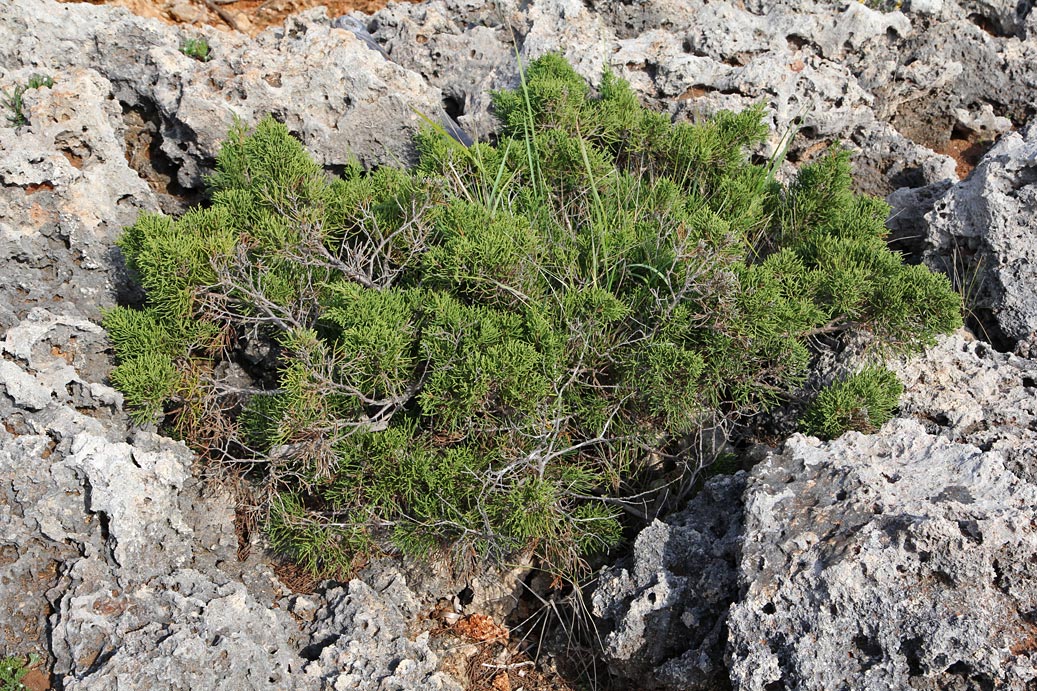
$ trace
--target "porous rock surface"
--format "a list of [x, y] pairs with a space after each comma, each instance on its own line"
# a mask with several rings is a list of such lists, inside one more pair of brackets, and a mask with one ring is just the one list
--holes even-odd
[[254, 565], [249, 575], [260, 587], [246, 588], [236, 561], [237, 540], [233, 529], [233, 504], [224, 497], [205, 495], [191, 474], [192, 454], [182, 445], [144, 431], [129, 432], [121, 408], [121, 396], [100, 380], [107, 362], [104, 331], [83, 318], [57, 315], [37, 306], [0, 341], [4, 364], [0, 369], [0, 477], [4, 478], [0, 503], [5, 577], [0, 583], [0, 601], [5, 602], [4, 633], [10, 654], [47, 640], [54, 669], [66, 689], [131, 688], [124, 679], [133, 678], [132, 688], [215, 688], [225, 679], [244, 689], [270, 688], [272, 679], [284, 685], [298, 659], [293, 637], [302, 638], [300, 628], [286, 612], [270, 607], [281, 589], [268, 571]]
[[[51, 89], [28, 90], [23, 97], [32, 117], [32, 127], [0, 127], [0, 228], [0, 260], [4, 279], [0, 284], [0, 332], [16, 324], [34, 306], [45, 306], [54, 313], [78, 314], [94, 320], [100, 319], [99, 306], [111, 303], [116, 285], [124, 284], [112, 270], [114, 242], [122, 226], [131, 224], [141, 210], [158, 211], [157, 200], [145, 181], [126, 163], [124, 140], [126, 127], [119, 104], [110, 98], [111, 84], [93, 70], [69, 67]], [[7, 73], [27, 80], [29, 70]], [[11, 38], [0, 29], [0, 45]]]
[[421, 612], [421, 604], [397, 573], [378, 592], [362, 580], [354, 579], [345, 586], [331, 589], [323, 596], [326, 603], [317, 613], [310, 631], [312, 643], [304, 653], [313, 660], [304, 670], [308, 677], [320, 680], [322, 689], [358, 689], [362, 691], [407, 691], [418, 688], [434, 691], [461, 691], [462, 687], [456, 679], [437, 671], [438, 658], [429, 648], [429, 631], [418, 632], [410, 637], [406, 635]]
[[933, 201], [931, 210], [924, 216], [925, 258], [930, 265], [954, 275], [966, 294], [969, 308], [990, 316], [984, 323], [991, 333], [983, 334], [1005, 349], [1017, 349], [1031, 357], [1037, 357], [1037, 235], [1037, 124], [1036, 120], [1023, 130], [1005, 135], [984, 157], [968, 179], [946, 190]]
[[7, 0], [0, 15], [0, 65], [7, 67], [0, 75], [5, 83], [25, 80], [33, 71], [42, 71], [62, 81], [64, 72], [72, 67], [91, 68], [107, 81], [105, 96], [141, 113], [154, 124], [162, 153], [175, 167], [178, 184], [197, 189], [213, 163], [213, 157], [236, 117], [249, 125], [272, 113], [306, 144], [322, 165], [343, 165], [356, 158], [366, 165], [409, 160], [414, 156], [412, 138], [422, 121], [421, 114], [437, 119], [443, 110], [439, 94], [418, 75], [388, 61], [347, 30], [333, 28], [322, 8], [290, 18], [283, 27], [268, 30], [253, 40], [240, 34], [209, 30], [205, 33], [214, 58], [204, 63], [182, 53], [178, 48], [188, 35], [173, 27], [134, 16], [123, 9], [76, 3], [60, 4], [52, 0]]
[[[682, 119], [765, 102], [773, 132], [768, 153], [777, 150], [789, 128], [800, 128], [788, 154], [801, 161], [817, 154], [820, 143], [841, 139], [860, 151], [855, 160], [861, 188], [883, 195], [902, 186], [914, 187], [956, 177], [954, 162], [943, 154], [951, 141], [987, 142], [1014, 126], [1022, 126], [1034, 113], [1037, 94], [1037, 23], [1030, 3], [958, 0], [894, 3], [817, 0], [754, 0], [740, 3], [674, 0], [633, 0], [629, 2], [554, 0], [488, 2], [484, 0], [432, 0], [418, 4], [394, 4], [363, 20], [393, 60], [419, 73], [440, 89], [468, 130], [480, 134], [494, 129], [487, 91], [517, 83], [516, 51], [527, 61], [549, 50], [564, 54], [581, 74], [596, 84], [605, 65], [627, 80], [647, 102]], [[872, 6], [902, 6], [901, 11], [881, 12]]]
[[[722, 500], [696, 500], [682, 513], [648, 527], [638, 538], [632, 560], [604, 574], [594, 598], [596, 613], [608, 627], [606, 651], [614, 672], [666, 689], [708, 689], [727, 675], [734, 689], [1030, 689], [1037, 681], [1037, 412], [1037, 362], [996, 351], [962, 332], [945, 338], [923, 355], [901, 361], [895, 368], [906, 386], [899, 417], [871, 436], [851, 432], [828, 444], [796, 434], [749, 473], [742, 496], [724, 497], [734, 478], [711, 479], [703, 493]], [[713, 612], [715, 627], [702, 627], [696, 612]], [[717, 536], [685, 550], [686, 536]], [[689, 574], [706, 582], [697, 589], [686, 587]]]
[[[234, 116], [250, 123], [272, 111], [331, 169], [357, 157], [367, 166], [413, 158], [410, 136], [424, 119], [451, 113], [474, 135], [493, 132], [487, 90], [517, 84], [516, 49], [525, 61], [549, 50], [561, 51], [594, 83], [609, 65], [651, 104], [683, 120], [764, 100], [775, 134], [764, 154], [777, 151], [789, 126], [802, 127], [788, 157], [805, 161], [836, 137], [855, 145], [862, 189], [884, 193], [907, 184], [904, 223], [932, 224], [931, 257], [965, 246], [991, 268], [989, 301], [1020, 353], [1034, 355], [1032, 313], [1024, 295], [1032, 264], [1033, 128], [1004, 138], [969, 182], [953, 187], [955, 163], [941, 153], [952, 139], [985, 142], [1032, 118], [1037, 100], [1037, 19], [1030, 3], [1004, 0], [908, 0], [898, 12], [880, 12], [877, 2], [810, 0], [681, 1], [441, 0], [391, 6], [362, 21], [390, 59], [317, 9], [253, 39], [205, 28], [215, 59], [199, 63], [178, 51], [185, 32], [108, 7], [37, 0], [0, 0], [0, 87], [9, 88], [38, 72], [56, 77], [55, 87], [25, 92], [29, 127], [0, 127], [0, 592], [3, 653], [44, 652], [63, 688], [452, 689], [416, 619], [427, 603], [400, 574], [372, 573], [321, 595], [292, 597], [261, 560], [238, 562], [231, 500], [209, 492], [195, 479], [186, 447], [129, 425], [106, 378], [110, 362], [99, 320], [101, 309], [133, 294], [112, 242], [140, 211], [177, 210], [197, 191]], [[900, 419], [869, 438], [853, 434], [826, 445], [797, 436], [748, 475], [713, 479], [685, 512], [652, 524], [636, 542], [634, 556], [605, 574], [593, 599], [612, 669], [638, 688], [875, 688], [1027, 688], [1035, 677], [1034, 363], [956, 336], [898, 370], [908, 384]], [[506, 603], [508, 592], [487, 587], [481, 597]]]
[[929, 435], [917, 421], [895, 420], [876, 435], [847, 434], [828, 445], [802, 436], [790, 438], [783, 449], [755, 469], [745, 496], [745, 535], [739, 580], [745, 590], [728, 614], [730, 675], [736, 689], [878, 689], [1027, 688], [1037, 677], [1033, 614], [1037, 601], [1037, 527], [1037, 487], [1007, 470], [1003, 454]]
[[627, 562], [603, 573], [592, 597], [593, 615], [611, 626], [604, 639], [604, 652], [614, 671], [631, 680], [682, 689], [714, 689], [723, 686], [727, 676], [724, 661], [725, 623], [727, 606], [738, 594], [737, 576], [743, 531], [742, 512], [731, 508], [739, 507], [747, 478], [744, 471], [732, 476], [719, 476], [707, 483], [682, 513], [656, 521], [640, 532], [635, 542], [633, 555]]

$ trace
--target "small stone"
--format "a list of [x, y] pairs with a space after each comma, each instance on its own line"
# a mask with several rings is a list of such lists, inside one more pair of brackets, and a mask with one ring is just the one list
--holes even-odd
[[205, 9], [197, 3], [187, 0], [178, 0], [169, 6], [168, 12], [176, 21], [187, 24], [199, 24], [204, 22], [207, 16]]
[[943, 9], [943, 0], [908, 0], [907, 10], [914, 13], [929, 15], [937, 15], [941, 13]]
[[512, 688], [508, 674], [505, 670], [497, 674], [493, 679], [491, 686], [494, 691], [511, 691]]

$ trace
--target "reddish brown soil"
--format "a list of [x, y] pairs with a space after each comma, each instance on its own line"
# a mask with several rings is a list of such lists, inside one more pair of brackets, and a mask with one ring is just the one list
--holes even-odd
[[[326, 6], [330, 17], [338, 16], [356, 10], [371, 13], [387, 5], [389, 0], [241, 0], [221, 5], [200, 0], [84, 0], [93, 4], [109, 4], [123, 7], [140, 16], [155, 18], [171, 24], [185, 24], [172, 10], [177, 6], [187, 7], [198, 15], [198, 22], [225, 29], [236, 28], [254, 36], [268, 26], [281, 24], [287, 16], [320, 5]], [[418, 0], [399, 0], [412, 3]], [[221, 12], [213, 11], [212, 7], [217, 7]], [[60, 0], [64, 2], [83, 0]]]
[[951, 138], [945, 148], [937, 152], [952, 157], [956, 162], [956, 171], [959, 179], [963, 180], [972, 172], [979, 160], [991, 147], [994, 142], [985, 142], [963, 139]]

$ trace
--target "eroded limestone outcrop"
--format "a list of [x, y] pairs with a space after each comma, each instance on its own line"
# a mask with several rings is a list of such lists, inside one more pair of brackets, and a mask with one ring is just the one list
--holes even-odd
[[[372, 689], [455, 688], [414, 619], [427, 604], [427, 589], [450, 590], [436, 578], [382, 588], [384, 572], [314, 597], [292, 596], [260, 560], [238, 562], [232, 501], [201, 486], [185, 446], [130, 426], [108, 381], [109, 355], [98, 321], [103, 308], [134, 296], [112, 243], [139, 212], [180, 207], [198, 190], [231, 121], [275, 112], [330, 169], [357, 157], [367, 165], [409, 160], [420, 117], [452, 112], [473, 135], [494, 131], [487, 90], [515, 83], [515, 49], [525, 58], [561, 49], [592, 82], [608, 64], [655, 106], [683, 119], [764, 100], [777, 138], [794, 122], [803, 128], [790, 157], [804, 161], [834, 137], [858, 146], [863, 189], [882, 192], [911, 185], [901, 220], [929, 233], [929, 260], [965, 255], [980, 278], [979, 306], [995, 314], [1005, 345], [1033, 358], [1032, 248], [1035, 126], [1004, 137], [968, 181], [954, 186], [954, 161], [937, 152], [954, 137], [988, 140], [1031, 118], [1037, 98], [1037, 19], [1029, 3], [987, 0], [912, 0], [899, 12], [879, 12], [857, 2], [754, 0], [741, 3], [430, 0], [360, 18], [391, 60], [317, 10], [254, 38], [207, 30], [215, 60], [199, 63], [178, 51], [183, 32], [112, 8], [34, 0], [8, 0], [0, 13], [0, 76], [4, 89], [40, 71], [56, 78], [54, 87], [25, 92], [28, 127], [0, 127], [0, 550], [3, 652], [23, 654], [43, 644], [65, 688], [334, 688], [355, 682]], [[714, 479], [685, 512], [652, 524], [637, 541], [632, 559], [608, 571], [594, 597], [611, 667], [638, 687], [708, 688], [725, 680], [738, 688], [1027, 688], [1035, 677], [1035, 370], [1034, 362], [954, 336], [898, 369], [907, 386], [900, 419], [872, 436], [849, 435], [828, 445], [798, 436], [747, 475]], [[514, 588], [484, 588], [500, 616]], [[138, 175], [162, 164], [169, 179], [161, 189]], [[130, 146], [134, 128], [150, 133], [141, 151]]]
[[[713, 479], [688, 509], [644, 530], [638, 539], [632, 561], [605, 574], [595, 595], [596, 613], [610, 625], [606, 650], [614, 670], [631, 679], [651, 679], [656, 689], [706, 688], [728, 674], [734, 689], [1030, 688], [1037, 676], [1033, 613], [1037, 608], [1037, 465], [1033, 432], [1035, 362], [996, 352], [982, 343], [954, 335], [926, 354], [899, 366], [908, 388], [901, 417], [871, 436], [851, 432], [828, 444], [797, 434], [750, 471], [743, 492], [730, 497], [732, 478]], [[714, 626], [702, 627], [702, 610], [716, 617]]]

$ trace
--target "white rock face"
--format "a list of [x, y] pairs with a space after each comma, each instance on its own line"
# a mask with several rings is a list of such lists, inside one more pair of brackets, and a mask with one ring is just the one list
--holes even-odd
[[[84, 319], [56, 315], [37, 307], [0, 342], [0, 352], [8, 357], [0, 371], [0, 412], [6, 424], [0, 432], [0, 477], [11, 478], [0, 493], [0, 533], [6, 558], [5, 577], [0, 583], [0, 601], [16, 605], [2, 625], [15, 633], [8, 642], [39, 634], [38, 640], [49, 640], [54, 673], [63, 676], [64, 689], [169, 688], [176, 682], [195, 688], [216, 688], [225, 683], [241, 689], [300, 688], [287, 683], [293, 667], [301, 667], [296, 640], [304, 638], [299, 622], [271, 604], [280, 586], [265, 567], [236, 565], [237, 540], [233, 525], [233, 505], [227, 496], [206, 496], [191, 475], [192, 454], [181, 444], [142, 431], [129, 435], [119, 407], [121, 396], [95, 379], [106, 345], [103, 329]], [[27, 380], [46, 394], [28, 402], [17, 395], [17, 383]], [[241, 581], [242, 570], [254, 581], [267, 580], [266, 592], [248, 589]]]
[[[35, 72], [42, 66], [61, 83], [68, 68], [89, 67], [110, 83], [107, 88], [121, 102], [149, 113], [155, 119], [163, 153], [177, 166], [176, 179], [185, 187], [200, 188], [221, 142], [236, 117], [253, 124], [269, 113], [280, 119], [326, 165], [343, 165], [356, 158], [366, 165], [413, 159], [412, 138], [426, 116], [435, 120], [442, 115], [442, 95], [418, 75], [392, 63], [348, 31], [334, 28], [321, 8], [292, 18], [284, 27], [270, 29], [253, 40], [239, 34], [206, 30], [213, 58], [203, 64], [178, 50], [183, 37], [178, 29], [112, 9], [81, 4], [60, 4], [51, 0], [11, 0], [0, 14], [0, 64], [18, 66], [30, 54]], [[67, 162], [46, 176], [68, 175]], [[17, 167], [10, 174], [29, 174]], [[29, 64], [16, 74], [30, 73]]]
[[[16, 324], [33, 305], [43, 305], [50, 311], [100, 319], [99, 307], [110, 303], [115, 284], [120, 283], [119, 272], [110, 269], [113, 244], [123, 225], [131, 224], [141, 210], [158, 211], [158, 203], [147, 183], [129, 166], [125, 154], [125, 125], [119, 104], [109, 98], [113, 85], [93, 69], [72, 66], [62, 71], [53, 87], [27, 91], [24, 98], [31, 125], [17, 128], [0, 126], [0, 273], [0, 331]], [[28, 67], [6, 73], [5, 80], [24, 81], [41, 69]], [[14, 39], [0, 28], [0, 46]], [[0, 15], [0, 24], [11, 18]]]
[[605, 65], [630, 82], [646, 101], [680, 119], [692, 119], [724, 109], [741, 109], [760, 101], [766, 103], [773, 134], [765, 156], [777, 150], [785, 133], [794, 128], [799, 132], [789, 151], [793, 158], [808, 158], [836, 138], [861, 150], [855, 161], [862, 188], [878, 194], [957, 178], [953, 159], [939, 154], [953, 137], [971, 131], [990, 139], [1027, 120], [1037, 99], [1037, 50], [1023, 25], [1032, 20], [1007, 3], [960, 1], [905, 4], [904, 11], [879, 12], [870, 7], [898, 4], [791, 0], [732, 3], [661, 0], [623, 2], [551, 0], [492, 2], [472, 0], [431, 0], [425, 3], [392, 5], [372, 16], [368, 27], [393, 60], [421, 74], [464, 111], [458, 120], [473, 132], [484, 133], [495, 128], [486, 92], [518, 83], [515, 50], [527, 61], [550, 50], [563, 53], [583, 76], [596, 83]]
[[745, 494], [745, 531], [740, 580], [746, 592], [728, 613], [730, 676], [737, 689], [813, 689], [968, 688], [971, 684], [1023, 689], [1037, 677], [1031, 650], [1032, 623], [1027, 619], [1037, 601], [1037, 486], [1013, 474], [1000, 453], [930, 435], [916, 421], [894, 420], [873, 436], [849, 433], [827, 445], [798, 435], [754, 470]]
[[[319, 681], [319, 688], [328, 690], [355, 689], [362, 691], [392, 691], [419, 688], [431, 691], [461, 691], [462, 686], [452, 677], [436, 671], [439, 658], [429, 651], [427, 631], [410, 640], [403, 634], [408, 628], [418, 606], [412, 594], [404, 588], [402, 597], [396, 598], [376, 591], [364, 581], [353, 580], [343, 588], [333, 588], [326, 593], [326, 606], [318, 612], [312, 636], [318, 644], [309, 648], [308, 655], [315, 660], [305, 667], [304, 671], [308, 678]], [[398, 583], [394, 595], [401, 595]]]
[[725, 651], [727, 608], [738, 595], [738, 571], [744, 531], [741, 499], [748, 478], [743, 471], [733, 476], [719, 476], [708, 482], [683, 512], [652, 523], [636, 537], [633, 558], [603, 572], [592, 597], [593, 614], [603, 622], [605, 656], [613, 673], [640, 684], [642, 688], [669, 688], [690, 691], [707, 691], [723, 687], [727, 682]]
[[1037, 283], [1037, 121], [1024, 130], [1006, 135], [987, 153], [969, 178], [951, 188], [935, 201], [933, 209], [925, 216], [927, 235], [926, 259], [930, 264], [955, 274], [968, 295], [970, 307], [990, 316], [988, 336], [1002, 349], [1020, 348], [1033, 358], [1037, 353], [1037, 294], [1033, 288]]

